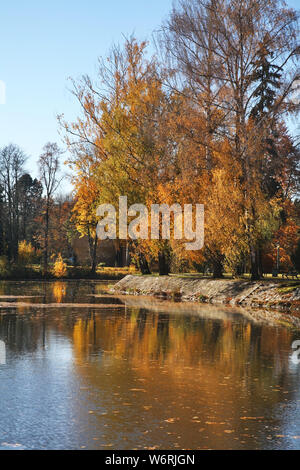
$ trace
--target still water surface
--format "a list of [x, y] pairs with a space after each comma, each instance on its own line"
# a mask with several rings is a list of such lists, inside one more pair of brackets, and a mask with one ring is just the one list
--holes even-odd
[[291, 343], [300, 338], [300, 331], [282, 325], [259, 322], [228, 308], [162, 303], [141, 299], [113, 298], [107, 294], [107, 286], [99, 282], [74, 281], [70, 282], [52, 282], [0, 283], [0, 327], [0, 340], [6, 343], [6, 364], [0, 365], [0, 449], [260, 449], [300, 449], [300, 365], [293, 365]]

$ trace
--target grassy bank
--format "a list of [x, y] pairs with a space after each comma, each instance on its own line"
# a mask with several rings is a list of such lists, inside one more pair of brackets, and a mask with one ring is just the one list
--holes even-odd
[[82, 279], [105, 280], [119, 280], [133, 271], [129, 268], [122, 268], [102, 267], [97, 269], [95, 273], [92, 273], [89, 267], [80, 266], [76, 267], [72, 266], [68, 266], [65, 275], [61, 276], [55, 276], [50, 269], [46, 275], [43, 275], [40, 265], [33, 265], [29, 266], [14, 266], [8, 267], [4, 270], [0, 271], [0, 280], [5, 280], [16, 281], [23, 280], [65, 279]]

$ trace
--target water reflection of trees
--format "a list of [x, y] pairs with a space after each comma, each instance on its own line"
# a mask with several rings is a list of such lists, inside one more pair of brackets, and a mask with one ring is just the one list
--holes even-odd
[[[239, 447], [237, 442], [233, 445], [232, 436], [241, 441], [245, 440], [250, 447], [265, 447], [266, 431], [269, 435], [280, 434], [280, 412], [289, 400], [294, 400], [296, 391], [292, 384], [287, 355], [293, 335], [289, 330], [251, 323], [246, 320], [237, 322], [199, 318], [195, 316], [188, 316], [152, 313], [144, 309], [130, 308], [125, 315], [104, 316], [94, 315], [92, 319], [78, 318], [73, 330], [74, 353], [78, 367], [78, 374], [82, 374], [84, 364], [97, 352], [101, 351], [101, 361], [91, 360], [88, 374], [85, 378], [86, 385], [111, 397], [113, 390], [126, 397], [131, 387], [143, 387], [144, 393], [133, 397], [137, 415], [143, 416], [145, 406], [152, 404], [151, 419], [162, 424], [156, 431], [157, 440], [163, 439], [164, 418], [178, 417], [179, 421], [171, 428], [183, 436], [181, 445], [197, 445], [197, 431], [195, 427], [197, 422], [208, 439], [208, 446], [215, 448]], [[117, 404], [110, 405], [112, 414]], [[224, 429], [228, 431], [228, 435], [224, 436]]]
[[37, 296], [39, 302], [49, 303], [52, 302], [60, 303], [65, 302], [83, 302], [87, 300], [87, 295], [90, 300], [90, 294], [96, 294], [100, 292], [101, 284], [93, 281], [86, 281], [78, 280], [68, 281], [59, 280], [55, 281], [20, 281], [16, 282], [10, 281], [0, 281], [0, 295], [9, 295], [18, 296], [29, 295], [34, 297]]
[[89, 355], [99, 351], [110, 351], [119, 356], [125, 356], [134, 363], [145, 365], [154, 360], [171, 364], [182, 363], [193, 366], [203, 363], [233, 368], [242, 376], [249, 365], [252, 369], [259, 366], [263, 360], [268, 372], [275, 370], [277, 375], [288, 367], [286, 355], [281, 352], [288, 350], [293, 339], [290, 330], [251, 323], [246, 320], [237, 322], [198, 318], [197, 316], [175, 315], [167, 313], [152, 313], [144, 308], [128, 308], [125, 314], [121, 310], [116, 312], [90, 310], [83, 312], [67, 308], [55, 311], [32, 311], [29, 315], [25, 308], [10, 309], [9, 314], [0, 316], [0, 336], [6, 339], [10, 346], [24, 352], [35, 350], [41, 343], [41, 339], [51, 330], [58, 332], [73, 340], [77, 361], [86, 361]]
[[248, 321], [235, 323], [231, 321], [224, 321], [183, 316], [173, 316], [169, 314], [154, 314], [144, 309], [131, 308], [124, 314], [100, 315], [94, 312], [88, 316], [79, 316], [74, 324], [73, 337], [77, 360], [86, 361], [90, 350], [89, 345], [93, 345], [94, 350], [110, 351], [119, 356], [124, 356], [136, 364], [146, 364], [155, 360], [159, 362], [166, 361], [170, 364], [183, 363], [187, 365], [197, 365], [201, 363], [212, 364], [216, 367], [220, 363], [222, 368], [226, 367], [233, 368], [242, 375], [249, 366], [253, 369], [260, 366], [262, 360], [270, 372], [273, 366], [277, 374], [286, 369], [288, 365], [286, 355], [282, 353], [290, 348], [291, 340], [291, 332], [286, 329], [276, 329], [268, 326], [252, 324]]
[[[216, 432], [223, 433], [224, 422], [228, 422], [242, 434], [252, 431], [264, 433], [264, 422], [241, 421], [241, 415], [256, 416], [273, 415], [275, 410], [286, 402], [288, 396], [291, 400], [295, 392], [291, 387], [288, 358], [286, 354], [294, 337], [291, 330], [252, 323], [240, 317], [237, 322], [230, 318], [206, 318], [195, 315], [185, 315], [168, 312], [154, 312], [145, 308], [131, 307], [120, 310], [79, 310], [68, 308], [49, 310], [11, 310], [5, 315], [0, 315], [0, 336], [7, 344], [8, 350], [20, 354], [36, 351], [45, 346], [51, 347], [51, 339], [61, 335], [73, 345], [73, 359], [77, 373], [88, 388], [101, 391], [102, 397], [107, 395], [106, 404], [115, 410], [117, 401], [111, 401], [112, 391], [118, 396], [127, 396], [126, 401], [130, 401], [129, 390], [144, 387], [144, 393], [133, 397], [138, 416], [143, 416], [145, 406], [152, 404], [152, 418], [158, 423], [164, 413], [182, 415], [181, 420], [186, 419], [190, 409], [191, 417], [199, 415], [208, 436], [216, 440]], [[206, 422], [218, 422], [213, 431]], [[185, 429], [186, 437], [191, 432], [189, 423]]]
[[6, 343], [7, 349], [9, 351], [22, 354], [23, 353], [34, 352], [45, 343], [45, 339], [46, 325], [44, 321], [39, 318], [39, 321], [31, 321], [25, 320], [19, 316], [19, 311], [16, 309], [12, 309], [8, 315], [0, 316], [0, 339]]

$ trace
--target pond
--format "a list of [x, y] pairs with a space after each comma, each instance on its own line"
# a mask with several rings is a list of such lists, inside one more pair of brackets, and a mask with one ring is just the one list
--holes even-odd
[[0, 282], [0, 340], [5, 346], [5, 355], [0, 356], [0, 449], [255, 449], [300, 449], [300, 366], [292, 361], [292, 342], [300, 338], [300, 331], [284, 323], [270, 322], [231, 308], [155, 301], [154, 299], [110, 296], [108, 283], [91, 281], [48, 282]]

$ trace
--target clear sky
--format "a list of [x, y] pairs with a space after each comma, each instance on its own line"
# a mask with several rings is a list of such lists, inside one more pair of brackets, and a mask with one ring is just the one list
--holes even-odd
[[[28, 170], [36, 175], [36, 161], [45, 143], [49, 141], [56, 141], [61, 145], [56, 118], [57, 113], [63, 113], [72, 120], [76, 117], [77, 107], [72, 96], [68, 91], [68, 77], [79, 78], [81, 74], [88, 73], [93, 76], [96, 68], [97, 57], [105, 56], [113, 43], [123, 41], [122, 35], [128, 36], [133, 33], [140, 39], [149, 38], [153, 30], [158, 27], [171, 8], [172, 0], [8, 0], [3, 0], [1, 4], [0, 23], [0, 79], [6, 83], [6, 103], [0, 106], [0, 147], [11, 142], [19, 144], [30, 157], [27, 166]], [[299, 4], [299, 0], [289, 0], [288, 5], [295, 7]]]
[[98, 57], [107, 54], [113, 42], [123, 42], [123, 35], [128, 36], [133, 33], [140, 39], [146, 39], [167, 15], [171, 5], [171, 0], [8, 0], [1, 2], [0, 19], [0, 80], [6, 83], [6, 103], [0, 106], [0, 147], [11, 142], [18, 144], [30, 157], [26, 168], [36, 174], [36, 161], [45, 143], [52, 140], [61, 144], [56, 117], [57, 113], [64, 113], [71, 119], [76, 117], [77, 106], [68, 90], [68, 77], [78, 78], [84, 73], [94, 74]]

